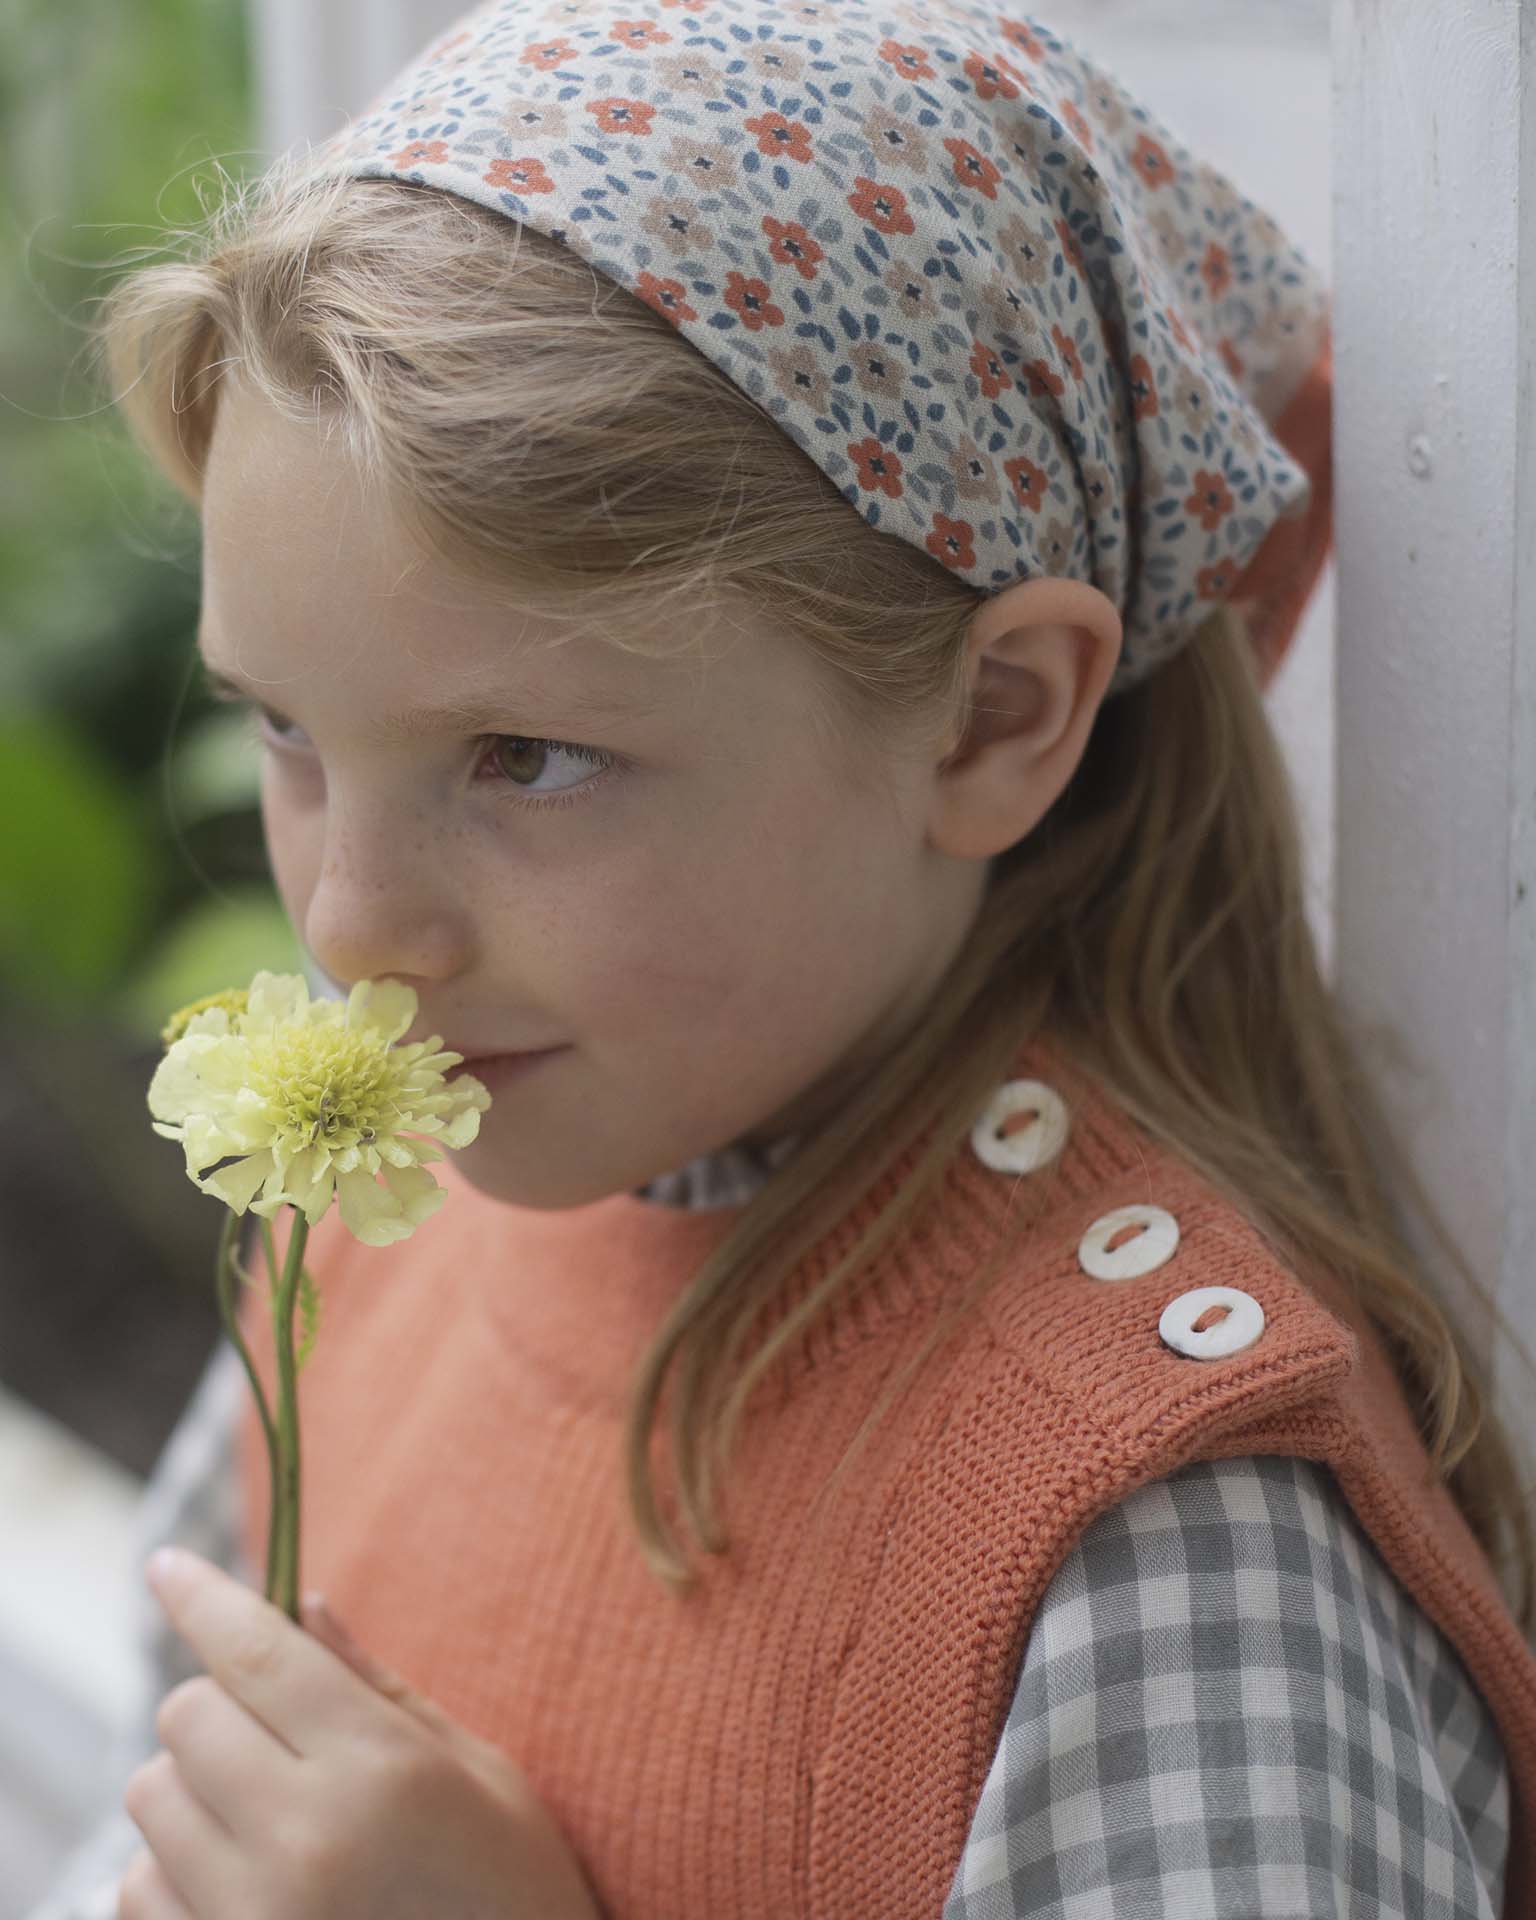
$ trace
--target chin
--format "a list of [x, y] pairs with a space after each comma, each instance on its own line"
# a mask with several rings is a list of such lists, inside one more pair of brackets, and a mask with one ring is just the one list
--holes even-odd
[[[582, 1178], [579, 1170], [569, 1168], [550, 1173], [517, 1164], [490, 1151], [482, 1137], [468, 1147], [455, 1151], [454, 1167], [464, 1181], [487, 1198], [531, 1210], [564, 1211], [592, 1204], [630, 1189]], [[633, 1185], [642, 1185], [646, 1176], [639, 1177]]]

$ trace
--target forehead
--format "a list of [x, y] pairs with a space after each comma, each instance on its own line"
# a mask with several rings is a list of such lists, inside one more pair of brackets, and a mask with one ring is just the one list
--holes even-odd
[[475, 641], [496, 635], [506, 647], [507, 616], [486, 585], [456, 570], [422, 546], [366, 477], [333, 420], [292, 420], [237, 381], [219, 404], [206, 462], [202, 497], [204, 640], [210, 653], [235, 645], [270, 651], [291, 638], [311, 660], [320, 638], [331, 655], [349, 645], [365, 651], [369, 640], [433, 622], [432, 666], [450, 669], [469, 686], [492, 662]]
[[428, 710], [497, 698], [519, 688], [531, 700], [580, 708], [588, 719], [647, 710], [702, 694], [703, 660], [696, 652], [647, 654], [643, 635], [630, 647], [612, 643], [571, 617], [543, 618], [508, 604], [510, 590], [474, 578], [421, 546], [368, 488], [342, 437], [324, 421], [294, 421], [237, 383], [220, 402], [205, 471], [203, 498], [203, 610], [198, 643], [209, 665], [244, 691], [280, 707], [282, 691], [334, 681], [364, 682]]
[[808, 726], [827, 749], [842, 752], [851, 744], [819, 658], [767, 610], [733, 595], [701, 615], [657, 614], [655, 632], [601, 633], [601, 617], [546, 619], [507, 604], [511, 589], [471, 578], [416, 542], [363, 480], [357, 459], [331, 421], [288, 418], [237, 381], [218, 407], [205, 473], [203, 500], [203, 628], [206, 656], [214, 667], [266, 687], [252, 696], [297, 722], [346, 726], [356, 691], [363, 695], [369, 732], [437, 726], [444, 706], [473, 711], [474, 731], [554, 734], [583, 725], [590, 740], [604, 712], [673, 737], [698, 734], [702, 751], [740, 764], [773, 755], [772, 743]]

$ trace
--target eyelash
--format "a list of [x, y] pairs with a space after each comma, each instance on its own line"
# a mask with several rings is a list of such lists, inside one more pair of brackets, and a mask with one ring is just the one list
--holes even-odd
[[[517, 804], [534, 811], [547, 810], [580, 803], [600, 781], [600, 776], [617, 764], [616, 756], [574, 743], [534, 736], [493, 734], [480, 737], [491, 745], [507, 741], [550, 747], [600, 767], [599, 779], [590, 780], [576, 787], [542, 795], [525, 795], [516, 783], [503, 776], [489, 784], [508, 787]], [[259, 744], [280, 751], [292, 750], [292, 745], [275, 733], [276, 715], [250, 701], [215, 691], [212, 697], [246, 712], [249, 735]]]

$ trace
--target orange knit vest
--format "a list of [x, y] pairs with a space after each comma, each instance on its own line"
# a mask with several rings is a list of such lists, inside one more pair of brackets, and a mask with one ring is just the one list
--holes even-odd
[[[1136, 1124], [1054, 1046], [1036, 1040], [1003, 1080], [1041, 1081], [1064, 1101], [1070, 1125], [1059, 1155], [1033, 1173], [998, 1170], [970, 1141], [953, 1156], [938, 1208], [901, 1231], [859, 1283], [758, 1385], [721, 1496], [730, 1553], [699, 1560], [699, 1585], [677, 1599], [643, 1565], [622, 1486], [621, 1419], [630, 1378], [664, 1312], [742, 1208], [687, 1210], [624, 1195], [558, 1212], [489, 1201], [443, 1161], [447, 1204], [406, 1242], [371, 1249], [350, 1238], [333, 1207], [311, 1234], [306, 1258], [323, 1298], [318, 1341], [299, 1382], [302, 1456], [301, 1583], [322, 1589], [365, 1647], [518, 1762], [571, 1841], [610, 1920], [934, 1920], [949, 1890], [1009, 1706], [1034, 1612], [1051, 1577], [1091, 1521], [1143, 1483], [1195, 1460], [1275, 1452], [1326, 1462], [1390, 1569], [1453, 1644], [1497, 1718], [1510, 1766], [1512, 1831], [1504, 1910], [1508, 1920], [1536, 1914], [1536, 1666], [1480, 1548], [1429, 1464], [1378, 1338], [1334, 1283], [1305, 1287], [1229, 1202]], [[1011, 1246], [1007, 1276], [924, 1362], [836, 1489], [815, 1500], [880, 1391], [1001, 1235]], [[1192, 1358], [1159, 1336], [1163, 1309], [1188, 1290], [1240, 1288], [1263, 1308], [1259, 1337], [1223, 1358]], [[1171, 1257], [1130, 1279], [1094, 1278], [1083, 1238], [1106, 1212], [1141, 1203], [1167, 1210], [1179, 1227]], [[804, 1294], [899, 1187], [919, 1141], [798, 1267], [783, 1309]], [[267, 1455], [252, 1405], [239, 1435], [247, 1555], [264, 1569], [269, 1508]], [[268, 1300], [247, 1289], [241, 1323], [269, 1397], [275, 1381]]]

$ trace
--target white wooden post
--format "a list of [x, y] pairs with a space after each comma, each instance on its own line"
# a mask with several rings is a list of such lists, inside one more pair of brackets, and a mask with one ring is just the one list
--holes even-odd
[[[1507, 0], [1432, 0], [1419, 6], [1336, 0], [1334, 22], [1337, 657], [1336, 979], [1346, 1007], [1378, 1032], [1369, 1054], [1387, 1105], [1450, 1229], [1528, 1347], [1536, 1348], [1536, 635], [1536, 12]], [[1532, 1435], [1536, 1383], [1427, 1246], [1447, 1299], [1495, 1366], [1499, 1409], [1519, 1434]]]

